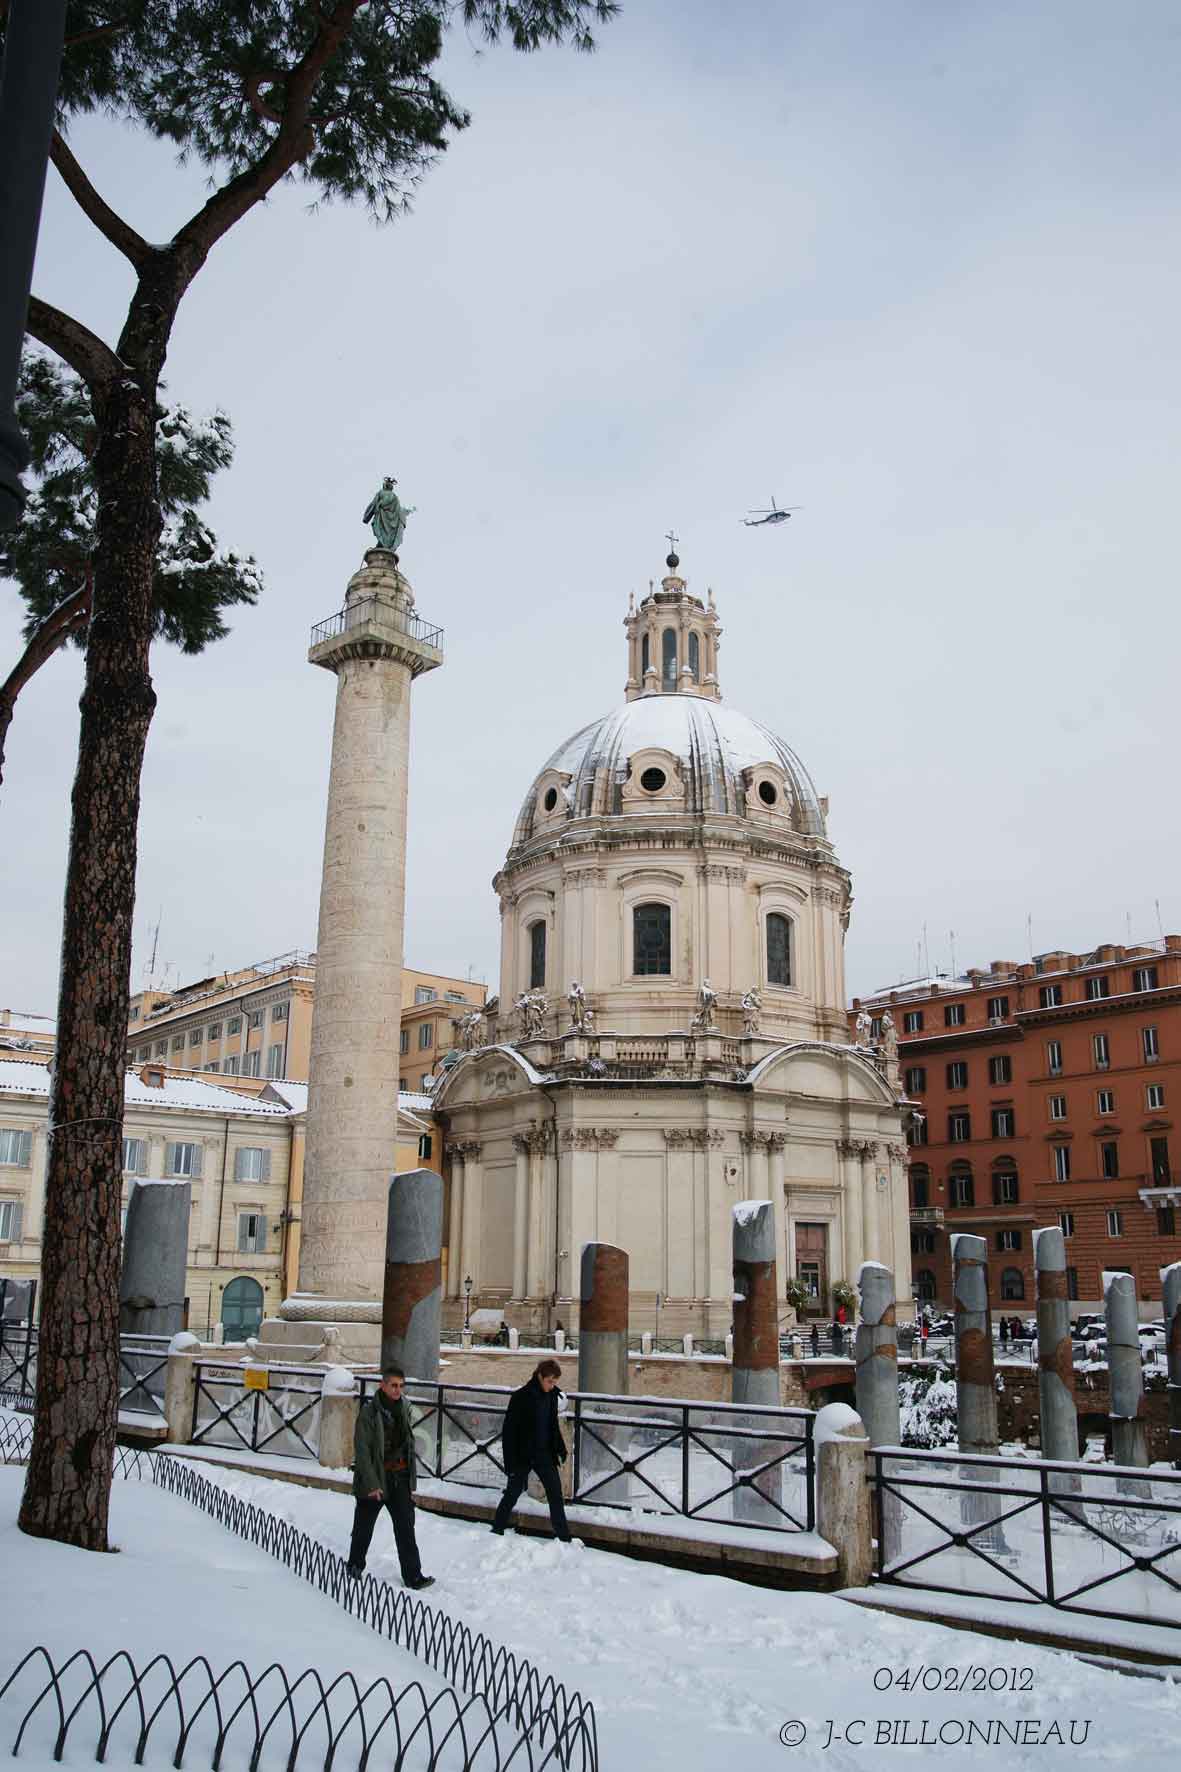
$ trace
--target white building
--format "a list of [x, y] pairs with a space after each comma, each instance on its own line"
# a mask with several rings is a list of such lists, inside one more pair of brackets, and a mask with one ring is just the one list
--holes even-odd
[[[434, 1102], [449, 1128], [448, 1297], [458, 1302], [470, 1275], [473, 1304], [500, 1305], [521, 1329], [576, 1325], [579, 1250], [590, 1239], [613, 1241], [630, 1252], [632, 1327], [652, 1327], [659, 1294], [661, 1331], [723, 1335], [731, 1323], [731, 1209], [738, 1200], [771, 1197], [777, 1212], [780, 1292], [798, 1274], [815, 1294], [817, 1312], [831, 1311], [831, 1288], [870, 1257], [894, 1267], [902, 1302], [911, 1291], [905, 1153], [896, 1067], [847, 1042], [843, 953], [851, 884], [826, 835], [826, 809], [797, 755], [767, 727], [723, 705], [718, 680], [719, 623], [714, 605], [691, 595], [670, 554], [667, 577], [627, 616], [628, 672], [625, 703], [558, 746], [529, 787], [496, 888], [502, 911], [500, 1013], [486, 1040], [448, 1069]], [[587, 1027], [575, 981], [592, 1013]]]

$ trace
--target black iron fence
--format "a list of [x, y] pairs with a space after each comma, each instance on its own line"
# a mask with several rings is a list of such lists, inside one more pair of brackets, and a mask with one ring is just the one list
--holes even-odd
[[371, 596], [358, 599], [311, 629], [310, 643], [312, 647], [355, 629], [371, 625], [399, 632], [416, 641], [436, 649], [442, 648], [443, 628], [428, 624], [414, 612], [399, 610], [386, 600]]
[[30, 1396], [35, 1392], [38, 1331], [33, 1325], [5, 1323], [0, 1319], [0, 1390]]
[[385, 1764], [418, 1772], [497, 1772], [563, 1764], [553, 1745], [544, 1750], [481, 1696], [464, 1699], [449, 1687], [431, 1697], [417, 1680], [397, 1691], [382, 1677], [364, 1687], [347, 1671], [328, 1681], [312, 1668], [292, 1678], [274, 1662], [259, 1676], [238, 1660], [218, 1674], [203, 1655], [181, 1666], [160, 1654], [141, 1667], [123, 1650], [100, 1664], [88, 1650], [78, 1651], [59, 1664], [44, 1646], [30, 1650], [0, 1688], [0, 1715], [16, 1714], [24, 1703], [12, 1750], [60, 1760], [72, 1741], [101, 1761], [141, 1765], [148, 1752], [167, 1753], [175, 1766], [206, 1761], [214, 1770], [227, 1763], [257, 1767], [264, 1752], [291, 1772], [318, 1762], [323, 1768]]
[[[148, 1415], [162, 1419], [167, 1355], [171, 1337], [125, 1334], [120, 1337], [119, 1380], [120, 1412]], [[0, 1399], [8, 1407], [30, 1406], [36, 1387], [39, 1332], [36, 1326], [0, 1323]]]
[[248, 1389], [247, 1366], [195, 1361], [195, 1387], [190, 1442], [279, 1456], [318, 1459], [320, 1401], [325, 1367], [273, 1366], [255, 1369], [256, 1381], [267, 1388]]
[[876, 1579], [900, 1586], [1054, 1607], [1069, 1612], [1145, 1624], [1181, 1625], [1181, 1472], [964, 1455], [948, 1451], [874, 1451], [869, 1456], [878, 1538]]

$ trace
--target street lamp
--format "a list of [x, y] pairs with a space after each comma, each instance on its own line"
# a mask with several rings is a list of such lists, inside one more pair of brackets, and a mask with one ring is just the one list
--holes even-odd
[[468, 1274], [463, 1282], [465, 1294], [465, 1307], [464, 1328], [465, 1332], [470, 1328], [470, 1303], [473, 1284], [472, 1278]]
[[25, 497], [19, 476], [30, 458], [16, 419], [15, 398], [54, 115], [64, 34], [66, 0], [13, 0], [7, 11], [0, 93], [0, 333], [0, 532], [13, 528], [19, 520]]

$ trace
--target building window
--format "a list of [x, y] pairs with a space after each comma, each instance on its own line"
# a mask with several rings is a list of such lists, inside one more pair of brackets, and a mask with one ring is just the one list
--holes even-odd
[[238, 1182], [255, 1181], [262, 1182], [269, 1181], [271, 1169], [271, 1152], [265, 1148], [251, 1147], [241, 1147], [236, 1150], [234, 1160], [234, 1180]]
[[220, 1073], [220, 1065], [218, 1061], [214, 1061], [204, 1066], [207, 1073]]
[[948, 1122], [948, 1134], [949, 1142], [966, 1142], [971, 1140], [970, 1115], [964, 1111], [949, 1115]]
[[677, 660], [677, 637], [675, 629], [667, 628], [662, 631], [661, 642], [663, 687], [667, 690], [676, 688], [678, 679]]
[[1163, 1109], [1165, 1104], [1165, 1095], [1164, 1086], [1159, 1084], [1148, 1084], [1146, 1088], [1146, 1105], [1149, 1110], [1156, 1110]]
[[260, 1076], [261, 1054], [258, 1049], [244, 1054], [242, 1062], [242, 1075], [249, 1077], [256, 1077]]
[[539, 919], [529, 926], [530, 960], [529, 990], [541, 990], [545, 988], [546, 976], [546, 962], [547, 928], [544, 919]]
[[1097, 1090], [1096, 1101], [1098, 1114], [1105, 1117], [1113, 1114], [1115, 1110], [1115, 1096], [1113, 1091], [1108, 1089]]
[[930, 1255], [934, 1253], [935, 1245], [934, 1233], [930, 1231], [919, 1231], [912, 1234], [911, 1240], [912, 1254], [925, 1254]]
[[261, 1028], [263, 1020], [263, 1011], [260, 1009], [250, 1012], [248, 1019], [248, 1026], [251, 1030]]
[[1067, 1282], [1067, 1296], [1069, 1301], [1077, 1301], [1079, 1297], [1078, 1269], [1074, 1266], [1068, 1266], [1066, 1270]]
[[189, 1034], [189, 1043], [190, 1047], [194, 1047], [198, 1046], [202, 1043], [203, 1035], [203, 1030], [199, 1028], [193, 1028]]
[[202, 1146], [194, 1142], [167, 1142], [165, 1149], [164, 1173], [169, 1178], [196, 1178], [201, 1175], [202, 1165]]
[[219, 1021], [211, 1024], [208, 1030], [208, 1040], [211, 1042], [220, 1040], [222, 1032], [222, 1025]]
[[450, 990], [444, 993], [444, 1000], [448, 1002], [459, 1003], [466, 1003], [468, 1000], [462, 992]]
[[1072, 1211], [1059, 1211], [1058, 1218], [1059, 1227], [1065, 1239], [1074, 1236], [1075, 1226], [1075, 1217]]
[[791, 930], [790, 919], [779, 913], [771, 913], [766, 920], [767, 974], [769, 985], [791, 986]]
[[1154, 1185], [1168, 1185], [1170, 1180], [1170, 1169], [1167, 1137], [1159, 1136], [1150, 1139], [1150, 1144], [1152, 1179]]
[[148, 1141], [142, 1138], [132, 1137], [124, 1137], [123, 1142], [123, 1174], [139, 1176], [146, 1175], [147, 1171]]
[[432, 1155], [433, 1144], [432, 1135], [424, 1133], [420, 1135], [418, 1143], [418, 1155], [420, 1162], [428, 1162]]
[[267, 1231], [266, 1215], [258, 1212], [241, 1212], [238, 1216], [238, 1228], [237, 1251], [243, 1254], [265, 1254]]
[[168, 1044], [167, 1040], [156, 1042], [155, 1051], [155, 1056], [160, 1057], [166, 1057], [168, 1050]]
[[924, 1024], [924, 1013], [921, 1009], [905, 1012], [903, 1022], [903, 1031], [907, 1034], [914, 1034], [922, 1031]]
[[974, 1207], [974, 1177], [969, 1173], [954, 1173], [949, 1177], [950, 1203], [953, 1208]]
[[1112, 1140], [1100, 1144], [1100, 1166], [1103, 1179], [1114, 1179], [1119, 1177], [1118, 1144]]
[[1135, 992], [1154, 990], [1158, 988], [1158, 970], [1156, 966], [1149, 966], [1135, 969], [1132, 975], [1132, 987]]
[[401, 1054], [406, 1054], [409, 1050], [409, 1029], [405, 1027], [400, 1029], [399, 1042], [399, 1049]]
[[183, 1051], [185, 1043], [183, 1035], [172, 1038], [172, 1048], [173, 1052]]
[[1176, 1236], [1176, 1219], [1175, 1208], [1171, 1205], [1157, 1207], [1156, 1213], [1157, 1227], [1157, 1235], [1171, 1237]]
[[423, 1021], [418, 1030], [418, 1050], [425, 1050], [431, 1048], [433, 1044], [434, 1032], [433, 1023]]
[[31, 1159], [31, 1129], [0, 1129], [0, 1165], [23, 1168], [29, 1167]]
[[414, 1001], [416, 1005], [435, 1001], [438, 993], [434, 987], [424, 986], [416, 986], [414, 993]]
[[1117, 1209], [1109, 1209], [1106, 1214], [1106, 1228], [1108, 1237], [1117, 1238], [1123, 1236], [1123, 1227], [1122, 1212]]
[[908, 1068], [905, 1073], [905, 1093], [912, 1096], [923, 1093], [926, 1088], [926, 1074], [925, 1067], [918, 1066]]
[[1068, 1145], [1059, 1145], [1054, 1147], [1054, 1179], [1058, 1182], [1066, 1182], [1070, 1180], [1071, 1172], [1070, 1150]]
[[281, 1042], [269, 1046], [267, 1056], [267, 1064], [266, 1073], [268, 1077], [273, 1078], [281, 1077], [283, 1073], [284, 1048]]
[[996, 1247], [998, 1252], [1017, 1251], [1022, 1248], [1022, 1233], [1020, 1229], [1012, 1228], [1005, 1228], [996, 1232]]
[[1049, 1041], [1046, 1046], [1048, 1075], [1055, 1076], [1061, 1074], [1062, 1068], [1062, 1050], [1060, 1041]]
[[965, 1061], [957, 1061], [948, 1064], [946, 1068], [946, 1080], [948, 1089], [965, 1089], [968, 1085], [968, 1067]]
[[151, 1046], [138, 1049], [137, 1057], [139, 1062], [145, 1062], [149, 1060], [151, 1056]]
[[916, 1166], [911, 1172], [910, 1178], [912, 1209], [919, 1210], [927, 1209], [929, 1205], [929, 1173], [924, 1166]]
[[271, 1012], [271, 1018], [272, 1022], [280, 1022], [288, 1020], [289, 1016], [289, 1005], [286, 1001], [272, 1005]]
[[964, 1003], [957, 1003], [944, 1006], [944, 1024], [948, 1027], [961, 1026], [965, 1024], [966, 1015]]
[[2, 1200], [0, 1204], [0, 1243], [15, 1243], [20, 1242], [23, 1211], [21, 1202], [14, 1200]]
[[408, 1092], [409, 1086], [407, 1077], [401, 1076], [399, 1078], [399, 1090], [403, 1093]]
[[650, 634], [646, 632], [642, 635], [641, 650], [641, 676], [646, 675], [650, 662]]
[[912, 1147], [924, 1146], [928, 1145], [928, 1129], [926, 1120], [924, 1116], [918, 1115], [913, 1118], [907, 1128], [906, 1137], [908, 1145]]
[[700, 673], [699, 635], [694, 631], [690, 631], [688, 638], [688, 663], [691, 675], [695, 681], [699, 681]]
[[990, 1021], [1003, 1021], [1008, 1019], [1009, 1013], [1009, 1000], [1007, 996], [998, 996], [988, 1000], [987, 1014]]
[[1092, 1001], [1107, 998], [1110, 994], [1109, 978], [1104, 975], [1089, 977], [1086, 981], [1085, 998]]
[[1103, 1033], [1092, 1035], [1092, 1049], [1094, 1069], [1105, 1070], [1110, 1068], [1110, 1052], [1108, 1035]]
[[1063, 1001], [1062, 986], [1058, 984], [1043, 986], [1039, 988], [1039, 1006], [1043, 1008], [1060, 1007]]
[[231, 1036], [240, 1032], [241, 1028], [241, 1017], [231, 1017], [226, 1024], [226, 1030], [227, 1036]]
[[989, 1058], [989, 1080], [992, 1085], [1003, 1085], [1012, 1081], [1012, 1069], [1010, 1056], [1002, 1055]]
[[1019, 1200], [1019, 1186], [1018, 1175], [1014, 1172], [999, 1172], [993, 1175], [993, 1189], [994, 1205], [1016, 1205]]
[[992, 1135], [994, 1139], [1012, 1139], [1015, 1135], [1015, 1114], [1013, 1109], [1007, 1108], [998, 1108], [991, 1111], [991, 1121]]
[[1065, 1096], [1055, 1095], [1048, 1098], [1049, 1117], [1053, 1121], [1064, 1121], [1067, 1117], [1067, 1100]]
[[671, 975], [671, 911], [669, 905], [658, 903], [647, 903], [636, 906], [633, 912], [633, 971], [637, 976]]
[[1160, 1055], [1159, 1050], [1158, 1029], [1154, 1027], [1146, 1027], [1141, 1030], [1143, 1055], [1146, 1062], [1152, 1062], [1158, 1060]]
[[240, 1060], [239, 1056], [235, 1055], [226, 1058], [224, 1066], [224, 1074], [231, 1075], [235, 1075], [239, 1074], [240, 1068]]
[[1002, 1270], [1001, 1283], [1001, 1299], [1006, 1302], [1023, 1300], [1025, 1296], [1025, 1288], [1023, 1276], [1018, 1268], [1009, 1267]]

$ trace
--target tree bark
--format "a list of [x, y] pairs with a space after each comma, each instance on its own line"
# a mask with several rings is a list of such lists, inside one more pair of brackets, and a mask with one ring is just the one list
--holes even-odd
[[95, 566], [66, 880], [56, 1052], [51, 1090], [42, 1258], [40, 1339], [33, 1443], [19, 1519], [23, 1531], [92, 1550], [108, 1550], [108, 1514], [119, 1395], [119, 1293], [123, 1097], [141, 768], [155, 698], [149, 670], [154, 562], [160, 527], [155, 464], [155, 377], [121, 378], [98, 400], [99, 443], [94, 462], [99, 495]]
[[69, 597], [41, 623], [30, 638], [21, 657], [0, 687], [0, 784], [3, 780], [7, 732], [12, 720], [18, 695], [39, 668], [75, 634], [84, 626], [90, 612], [90, 590], [88, 585]]

